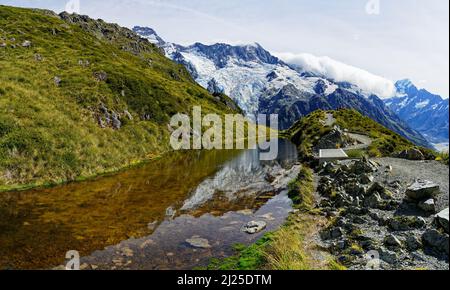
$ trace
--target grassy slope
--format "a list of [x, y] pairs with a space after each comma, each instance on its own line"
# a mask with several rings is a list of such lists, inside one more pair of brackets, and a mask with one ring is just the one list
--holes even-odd
[[[423, 148], [419, 148], [409, 141], [379, 124], [369, 118], [362, 115], [356, 111], [344, 109], [345, 110], [333, 111], [331, 112], [336, 120], [337, 125], [354, 133], [358, 133], [367, 135], [372, 138], [373, 142], [367, 150], [367, 154], [372, 157], [390, 156], [403, 150], [413, 148], [418, 148], [430, 158], [433, 158], [433, 154], [430, 150]], [[307, 158], [312, 155], [312, 149], [319, 139], [329, 132], [332, 128], [324, 126], [321, 121], [325, 118], [325, 111], [315, 111], [297, 122], [288, 130], [282, 134], [291, 139], [297, 145], [301, 155]]]
[[[127, 36], [128, 31], [113, 25], [91, 20], [82, 26], [68, 23], [45, 11], [0, 6], [0, 43], [7, 43], [7, 48], [0, 47], [0, 190], [27, 184], [53, 183], [115, 170], [140, 161], [169, 149], [167, 122], [174, 113], [189, 113], [193, 105], [201, 105], [204, 112], [227, 112], [231, 111], [223, 102], [231, 103], [224, 95], [220, 101], [195, 83], [183, 67], [165, 58], [153, 44]], [[109, 128], [102, 129], [98, 124], [97, 119], [101, 102], [119, 114], [124, 125], [119, 131]], [[107, 72], [107, 81], [99, 81], [94, 78], [94, 72]], [[32, 46], [26, 49], [20, 45], [26, 40], [31, 41]], [[125, 117], [124, 110], [128, 110], [133, 117], [133, 121]], [[150, 114], [150, 120], [141, 121], [142, 114]], [[55, 85], [55, 75], [63, 80], [59, 86]], [[90, 65], [80, 65], [79, 60], [88, 61]], [[106, 38], [101, 31], [112, 31]], [[36, 60], [36, 54], [42, 55], [42, 61]]]

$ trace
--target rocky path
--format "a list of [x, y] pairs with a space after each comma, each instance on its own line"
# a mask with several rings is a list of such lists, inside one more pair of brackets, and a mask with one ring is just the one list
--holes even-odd
[[347, 133], [349, 137], [357, 141], [360, 144], [345, 147], [345, 148], [342, 149], [345, 151], [352, 150], [356, 150], [365, 149], [369, 147], [372, 143], [372, 139], [369, 137], [365, 135], [358, 134], [352, 133]]
[[[321, 232], [319, 245], [326, 249], [340, 262], [350, 269], [365, 269], [369, 268], [382, 269], [449, 269], [448, 200], [448, 167], [437, 162], [410, 161], [391, 158], [383, 158], [374, 160], [346, 161], [336, 164], [325, 164], [316, 170], [320, 178], [317, 191], [321, 198], [319, 208], [329, 218], [330, 226]], [[439, 212], [446, 207], [447, 212]]]

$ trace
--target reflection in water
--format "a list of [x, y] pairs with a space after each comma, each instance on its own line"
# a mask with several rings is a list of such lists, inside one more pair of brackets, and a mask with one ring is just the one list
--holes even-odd
[[[255, 203], [255, 195], [258, 189], [271, 171], [296, 159], [294, 146], [282, 142], [280, 146], [280, 160], [271, 164], [260, 164], [257, 151], [193, 151], [172, 153], [138, 168], [131, 169], [112, 176], [102, 177], [91, 181], [69, 184], [52, 188], [0, 194], [0, 268], [47, 268], [62, 264], [67, 250], [78, 250], [82, 256], [87, 256], [110, 245], [114, 245], [152, 235], [155, 245], [148, 248], [146, 252], [156, 262], [151, 264], [133, 263], [134, 268], [158, 268], [157, 252], [166, 257], [164, 247], [171, 247], [171, 252], [186, 248], [189, 253], [172, 266], [181, 268], [193, 265], [198, 258], [194, 258], [192, 249], [181, 246], [179, 242], [195, 232], [203, 234], [199, 227], [206, 229], [215, 228], [217, 233], [219, 222], [227, 216], [226, 212], [249, 208], [254, 209], [259, 208], [262, 204]], [[178, 227], [183, 229], [181, 234], [169, 229]], [[221, 241], [230, 248], [232, 241]], [[240, 191], [247, 193], [243, 196], [239, 195]], [[284, 210], [290, 205], [281, 205]], [[184, 226], [177, 226], [178, 222]]]

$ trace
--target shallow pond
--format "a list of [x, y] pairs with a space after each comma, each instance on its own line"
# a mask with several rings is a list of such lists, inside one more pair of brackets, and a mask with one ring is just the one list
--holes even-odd
[[[0, 269], [24, 269], [51, 268], [64, 264], [67, 250], [77, 250], [82, 257], [81, 263], [89, 268], [110, 269], [189, 269], [206, 265], [212, 257], [226, 257], [233, 253], [233, 245], [237, 243], [247, 244], [253, 242], [266, 232], [277, 228], [283, 223], [291, 209], [291, 203], [284, 189], [287, 183], [296, 173], [292, 166], [297, 160], [296, 147], [289, 142], [280, 140], [278, 160], [267, 162], [260, 161], [258, 150], [232, 151], [228, 150], [179, 152], [170, 154], [142, 166], [113, 175], [82, 182], [50, 188], [0, 194]], [[262, 232], [252, 235], [242, 232], [242, 226], [252, 220], [267, 222], [267, 228]], [[200, 246], [191, 241], [203, 242]]]

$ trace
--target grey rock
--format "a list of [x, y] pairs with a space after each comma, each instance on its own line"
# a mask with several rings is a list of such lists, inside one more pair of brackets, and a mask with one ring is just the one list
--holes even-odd
[[363, 160], [359, 161], [356, 161], [351, 168], [351, 172], [356, 174], [371, 173], [378, 171], [376, 170], [378, 169], [368, 162]]
[[385, 243], [386, 245], [396, 249], [402, 247], [402, 243], [395, 235], [391, 234], [385, 238]]
[[445, 252], [448, 256], [449, 252], [449, 238], [448, 234], [443, 234], [438, 231], [435, 229], [430, 229], [425, 232], [422, 237], [423, 244], [431, 247], [438, 251], [443, 252]]
[[372, 175], [366, 174], [362, 174], [360, 177], [360, 183], [365, 184], [369, 184], [373, 182], [374, 181], [374, 177]]
[[35, 54], [35, 58], [34, 56], [36, 62], [37, 60], [39, 62], [43, 60], [43, 58], [41, 54]]
[[375, 193], [364, 199], [364, 206], [371, 208], [379, 208], [383, 201], [379, 194], [377, 193]]
[[421, 242], [416, 236], [412, 235], [411, 235], [407, 237], [405, 241], [406, 246], [409, 251], [415, 251], [421, 248], [422, 247], [422, 243]]
[[343, 232], [342, 228], [338, 227], [336, 227], [332, 229], [330, 233], [332, 239], [334, 239], [342, 237], [343, 233]]
[[3, 48], [4, 48], [8, 45], [5, 43], [0, 43], [0, 47]]
[[392, 230], [397, 231], [406, 231], [414, 229], [420, 229], [426, 226], [426, 221], [421, 217], [414, 217], [398, 216], [400, 217], [395, 217], [388, 220], [388, 225]]
[[106, 81], [108, 77], [107, 73], [103, 71], [93, 72], [93, 77], [98, 81]]
[[449, 208], [447, 208], [437, 214], [436, 216], [436, 220], [441, 227], [448, 233], [449, 233]]
[[406, 195], [410, 198], [414, 200], [420, 200], [430, 198], [432, 198], [439, 194], [439, 185], [427, 180], [418, 180], [408, 187], [406, 191]]
[[27, 47], [31, 47], [31, 43], [32, 45], [31, 41], [26, 40], [22, 43], [22, 47], [29, 48]]
[[186, 242], [193, 247], [198, 248], [202, 248], [204, 249], [211, 248], [211, 245], [210, 245], [208, 240], [203, 238], [201, 238], [198, 236], [194, 236], [189, 239], [186, 239]]
[[250, 222], [243, 226], [242, 231], [247, 233], [250, 234], [254, 234], [260, 232], [266, 228], [267, 224], [266, 222], [262, 221], [250, 221]]
[[119, 119], [118, 115], [114, 112], [112, 112], [112, 125], [114, 129], [120, 129], [122, 125], [121, 121]]
[[60, 85], [62, 81], [62, 79], [60, 77], [56, 76], [54, 78], [54, 83], [56, 86], [60, 86]]
[[384, 261], [389, 264], [394, 264], [398, 262], [398, 256], [395, 252], [385, 249], [380, 249], [379, 251], [380, 255], [380, 259]]
[[418, 207], [424, 211], [427, 212], [431, 213], [435, 213], [436, 211], [434, 199], [427, 199], [427, 200], [419, 202]]
[[399, 158], [411, 160], [424, 160], [425, 158], [423, 154], [420, 150], [416, 149], [409, 149], [401, 152], [396, 156]]
[[321, 234], [321, 238], [324, 240], [336, 239], [342, 237], [343, 235], [343, 229], [340, 227], [336, 227], [327, 231], [322, 232]]
[[376, 182], [372, 184], [368, 190], [367, 193], [372, 194], [377, 193], [381, 195], [383, 195], [387, 192], [386, 191], [385, 187], [380, 184], [381, 183]]

